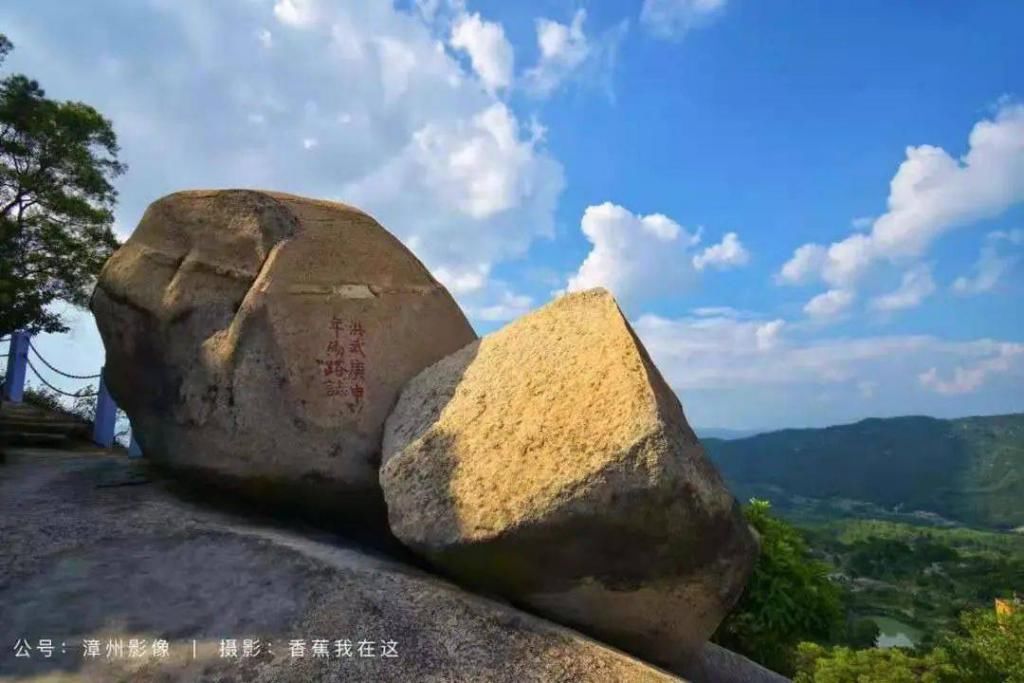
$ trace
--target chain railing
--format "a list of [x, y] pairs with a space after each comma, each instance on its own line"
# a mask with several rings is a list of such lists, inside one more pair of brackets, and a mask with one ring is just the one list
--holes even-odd
[[6, 360], [7, 356], [7, 351], [10, 345], [10, 335], [6, 335], [0, 338], [0, 355], [4, 360], [3, 368], [0, 372], [0, 386], [5, 382], [7, 366]]
[[[89, 375], [76, 375], [62, 371], [50, 364], [39, 352], [32, 343], [30, 338], [29, 343], [29, 349], [44, 365], [52, 371], [66, 378], [81, 380], [96, 379], [100, 378], [100, 373]], [[38, 378], [38, 373], [36, 373]]]
[[[102, 370], [95, 374], [75, 374], [60, 369], [46, 359], [32, 343], [29, 335], [23, 331], [17, 331], [0, 339], [0, 344], [6, 342], [8, 346], [6, 356], [7, 362], [1, 379], [3, 400], [15, 403], [23, 402], [26, 371], [30, 371], [39, 382], [57, 395], [79, 400], [95, 398], [92, 439], [96, 444], [109, 448], [114, 444], [118, 408], [107, 390]], [[78, 380], [98, 380], [98, 388], [93, 391], [80, 390], [73, 392], [65, 391], [47, 379], [33, 363], [30, 353], [47, 369], [65, 379]], [[141, 453], [133, 434], [129, 448], [130, 455], [137, 456]]]
[[42, 384], [57, 394], [73, 398], [88, 398], [97, 396], [98, 392], [85, 393], [81, 390], [72, 393], [63, 390], [55, 386], [45, 379], [35, 367], [30, 359], [26, 359], [26, 363], [28, 368]]

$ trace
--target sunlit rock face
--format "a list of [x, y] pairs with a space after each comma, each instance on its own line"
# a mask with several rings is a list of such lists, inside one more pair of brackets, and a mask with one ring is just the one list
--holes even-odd
[[685, 420], [680, 402], [661, 376], [610, 294], [601, 289], [566, 296], [432, 365], [408, 383], [385, 427], [381, 476], [392, 531], [404, 543], [465, 584], [500, 593], [555, 620], [576, 627], [649, 660], [675, 668], [699, 650], [742, 593], [757, 554], [757, 542], [736, 503]]

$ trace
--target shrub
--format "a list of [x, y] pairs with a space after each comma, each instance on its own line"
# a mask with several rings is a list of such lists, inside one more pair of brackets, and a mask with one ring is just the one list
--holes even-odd
[[737, 606], [722, 623], [713, 638], [715, 642], [742, 654], [780, 673], [790, 675], [795, 671], [796, 646], [802, 641], [827, 641], [842, 625], [843, 612], [839, 589], [827, 579], [828, 566], [812, 558], [806, 541], [796, 528], [773, 515], [768, 501], [753, 499], [744, 510], [748, 520], [761, 536], [761, 552], [751, 578]]

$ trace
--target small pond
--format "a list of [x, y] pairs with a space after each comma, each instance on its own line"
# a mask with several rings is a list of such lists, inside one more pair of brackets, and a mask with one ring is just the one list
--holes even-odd
[[919, 629], [887, 616], [870, 616], [869, 618], [876, 623], [880, 631], [875, 647], [884, 648], [902, 647], [909, 648], [914, 647], [920, 640], [923, 634]]

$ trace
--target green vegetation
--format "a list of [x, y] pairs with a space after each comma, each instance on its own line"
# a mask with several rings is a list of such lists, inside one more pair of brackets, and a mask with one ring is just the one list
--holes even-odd
[[863, 649], [857, 650], [841, 646], [830, 648], [813, 643], [802, 643], [798, 649], [798, 671], [794, 679], [794, 683], [858, 683], [862, 681], [874, 683], [942, 683], [946, 681], [963, 681], [956, 677], [957, 670], [950, 662], [948, 654], [939, 648], [921, 656], [898, 649]]
[[1024, 415], [1024, 414], [944, 420], [922, 417], [870, 419], [853, 424], [819, 429], [786, 430], [735, 440], [705, 439], [703, 443], [734, 491], [739, 497], [770, 497], [777, 508], [793, 518], [819, 519], [854, 516], [875, 517], [923, 511], [965, 524], [1007, 529], [1024, 526]]
[[980, 610], [963, 613], [960, 620], [959, 629], [944, 642], [964, 679], [981, 683], [1024, 683], [1024, 611], [1018, 611], [1010, 615], [996, 615], [993, 610]]
[[[932, 528], [875, 520], [844, 520], [799, 528], [775, 516], [767, 501], [753, 500], [744, 512], [761, 536], [762, 552], [748, 587], [734, 611], [724, 621], [712, 639], [800, 682], [819, 681], [826, 683], [933, 681], [940, 683], [956, 681], [1024, 681], [1024, 612], [996, 620], [993, 598], [1010, 596], [1024, 586], [1024, 535], [957, 528]], [[880, 622], [892, 618], [920, 630], [922, 638], [914, 649], [876, 649]]]
[[[116, 192], [110, 181], [126, 169], [117, 159], [118, 147], [111, 123], [93, 108], [80, 102], [60, 102], [48, 99], [38, 82], [16, 73], [0, 80], [0, 336], [17, 329], [56, 332], [68, 330], [60, 314], [49, 305], [60, 300], [78, 306], [86, 305], [96, 275], [118, 243], [111, 229]], [[12, 48], [10, 41], [0, 34], [0, 63]]]
[[1024, 683], [1024, 612], [998, 618], [991, 608], [964, 612], [955, 630], [943, 636], [941, 646], [916, 652], [897, 649], [867, 649], [855, 650], [848, 647], [826, 647], [813, 643], [803, 643], [798, 647], [795, 683], [858, 683], [862, 681], [874, 683]]
[[999, 556], [1009, 553], [1024, 553], [1024, 534], [1017, 534], [960, 527], [946, 528], [935, 528], [878, 520], [837, 520], [822, 525], [809, 527], [812, 533], [823, 532], [832, 535], [844, 544], [852, 544], [873, 539], [883, 539], [903, 541], [911, 541], [925, 539], [950, 546], [961, 552], [991, 556]]
[[827, 579], [828, 566], [811, 558], [809, 548], [801, 535], [793, 526], [771, 515], [769, 502], [754, 499], [745, 509], [748, 520], [761, 536], [761, 554], [752, 576], [737, 606], [720, 626], [713, 638], [716, 642], [782, 673], [790, 674], [794, 670], [796, 647], [803, 640], [827, 640], [843, 621], [839, 589]]
[[94, 385], [89, 385], [76, 391], [74, 396], [69, 404], [56, 392], [44, 387], [25, 387], [23, 398], [25, 403], [58, 413], [89, 422], [94, 421], [95, 411]]
[[977, 608], [992, 609], [994, 598], [1007, 597], [1024, 588], [1024, 535], [981, 531], [964, 528], [942, 529], [881, 521], [850, 520], [833, 522], [804, 529], [816, 555], [831, 565], [832, 577], [843, 587], [847, 611], [851, 618], [885, 615], [920, 629], [924, 634], [921, 644], [926, 646], [935, 643], [942, 632], [955, 627], [960, 612]]

